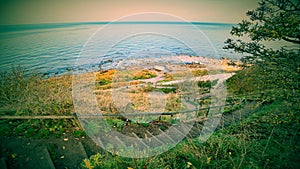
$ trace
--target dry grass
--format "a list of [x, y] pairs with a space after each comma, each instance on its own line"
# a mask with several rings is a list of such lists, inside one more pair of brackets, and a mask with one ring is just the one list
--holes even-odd
[[188, 69], [176, 70], [172, 72], [168, 73], [167, 72], [164, 76], [165, 79], [162, 81], [167, 81], [180, 80], [186, 78], [198, 77], [201, 76], [208, 75], [208, 71], [206, 69], [200, 68], [201, 69], [196, 68], [198, 69]]
[[134, 70], [136, 69], [122, 70], [111, 69], [106, 71], [96, 72], [95, 75], [95, 80], [96, 84], [95, 89], [98, 90], [103, 90], [125, 86], [133, 85], [137, 85], [143, 83], [140, 81], [137, 80], [139, 79], [147, 79], [153, 77], [157, 76], [156, 75], [155, 73], [149, 70], [139, 70], [141, 69]]
[[[0, 111], [4, 110], [2, 114], [9, 114], [6, 112], [13, 112], [13, 114], [24, 115], [65, 115], [72, 114], [74, 110], [72, 98], [72, 75], [68, 75], [43, 79], [41, 76], [32, 74], [33, 75], [28, 76], [20, 69], [15, 69], [11, 72], [1, 74], [1, 87], [0, 91], [1, 95], [1, 107]], [[117, 70], [113, 69], [104, 71], [79, 75], [84, 78], [85, 76], [92, 77], [85, 80], [96, 80], [95, 93], [100, 108], [103, 112], [112, 113], [119, 113], [112, 97], [112, 91], [122, 87], [128, 91], [126, 99], [129, 99], [134, 109], [143, 112], [149, 112], [151, 103], [149, 101], [150, 92], [161, 92], [161, 90], [155, 89], [154, 86], [142, 82], [137, 80], [133, 80], [133, 77], [142, 78], [150, 74], [154, 75], [154, 72], [142, 69], [136, 69], [122, 70]], [[166, 100], [165, 111], [178, 111], [182, 107], [179, 95], [173, 92], [165, 94]], [[165, 80], [171, 80], [180, 79], [190, 75], [191, 71], [177, 71], [169, 74], [165, 74]], [[152, 100], [161, 100], [160, 95], [151, 94]], [[204, 72], [201, 70], [195, 70], [195, 74], [200, 74]], [[114, 95], [118, 96], [122, 93], [115, 92]]]
[[139, 70], [136, 74], [135, 72], [133, 79], [135, 80], [142, 79], [148, 79], [153, 78], [157, 76], [155, 72], [145, 69], [140, 71]]
[[96, 79], [95, 79], [96, 81], [100, 86], [105, 85], [112, 83], [114, 75], [115, 75], [116, 71], [115, 69], [110, 69], [112, 70], [107, 70], [99, 72], [96, 72], [95, 75]]
[[[55, 77], [48, 79], [42, 79], [42, 77], [36, 74], [26, 75], [24, 71], [20, 68], [15, 68], [10, 72], [2, 73], [0, 79], [1, 79], [0, 90], [1, 110], [9, 110], [11, 112], [8, 114], [26, 115], [64, 115], [71, 114], [74, 110], [72, 102], [72, 76], [65, 76]], [[7, 114], [5, 111], [2, 112], [5, 114]]]
[[208, 71], [205, 69], [194, 69], [196, 70], [192, 70], [191, 72], [194, 76], [198, 77], [201, 76], [208, 75]]
[[[126, 89], [127, 91], [122, 90], [118, 91], [115, 89], [103, 90], [99, 90], [96, 92], [96, 96], [99, 107], [101, 110], [107, 113], [111, 113], [116, 114], [120, 113], [116, 106], [117, 105], [125, 109], [129, 105], [135, 110], [125, 110], [129, 113], [134, 113], [127, 111], [132, 111], [149, 112], [151, 108], [150, 98], [155, 102], [165, 100], [162, 98], [161, 91], [160, 94], [156, 94], [153, 87], [149, 85], [143, 86], [130, 86], [130, 88]], [[175, 93], [164, 94], [166, 103], [164, 106], [164, 111], [179, 111], [181, 107], [181, 103], [179, 94]], [[154, 104], [153, 102], [152, 106], [156, 108]]]

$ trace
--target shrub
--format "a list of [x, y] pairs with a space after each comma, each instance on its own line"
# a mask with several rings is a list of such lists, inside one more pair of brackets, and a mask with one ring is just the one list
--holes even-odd
[[143, 79], [147, 79], [156, 77], [157, 75], [153, 72], [149, 70], [143, 70], [135, 74], [133, 78], [134, 80]]
[[99, 72], [96, 73], [96, 80], [97, 84], [101, 86], [101, 85], [105, 85], [113, 83], [112, 82], [113, 76], [115, 75], [116, 71], [115, 69], [109, 69], [111, 70], [107, 70]]

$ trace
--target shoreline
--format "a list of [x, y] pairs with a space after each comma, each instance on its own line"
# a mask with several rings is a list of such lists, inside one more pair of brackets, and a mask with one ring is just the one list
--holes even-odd
[[[60, 68], [56, 71], [54, 70], [50, 70], [44, 73], [41, 73], [46, 79], [49, 78], [60, 76], [75, 74], [79, 73], [80, 74], [96, 72], [103, 70], [118, 69], [129, 69], [136, 66], [141, 67], [148, 69], [156, 65], [167, 65], [171, 66], [175, 64], [179, 65], [183, 65], [200, 64], [207, 67], [207, 69], [212, 70], [224, 69], [226, 71], [236, 71], [241, 70], [241, 62], [228, 58], [222, 58], [218, 59], [209, 57], [201, 56], [195, 56], [180, 55], [176, 56], [161, 57], [151, 58], [130, 58], [115, 60], [111, 59], [103, 60], [98, 63], [85, 65], [81, 65], [70, 67], [64, 68]], [[230, 63], [236, 64], [236, 66], [231, 66]]]
[[[166, 65], [162, 64], [164, 63], [150, 64], [143, 59], [143, 60], [134, 61], [134, 63], [130, 63], [129, 62], [130, 66], [120, 66], [119, 68], [97, 71], [98, 72], [90, 72], [90, 80], [94, 79], [93, 78], [93, 73], [95, 76], [94, 80], [95, 84], [95, 91], [109, 91], [115, 88], [128, 88], [133, 87], [144, 86], [145, 83], [147, 87], [151, 86], [155, 88], [160, 86], [160, 88], [168, 88], [168, 86], [176, 85], [182, 83], [190, 81], [199, 82], [206, 82], [210, 81], [212, 83], [217, 80], [219, 84], [220, 83], [225, 81], [234, 75], [236, 71], [241, 70], [241, 67], [233, 66], [229, 66], [226, 59], [219, 60], [201, 57], [195, 57], [185, 56], [180, 58], [182, 63], [170, 64]], [[78, 74], [77, 80], [81, 81], [85, 79], [85, 73], [82, 74]], [[169, 64], [171, 59], [178, 59], [175, 57], [169, 57]], [[154, 74], [154, 76], [147, 76], [150, 74]]]
[[[216, 59], [204, 57], [190, 56], [172, 56], [163, 62], [159, 62], [163, 58], [158, 58], [155, 60], [148, 58], [149, 59], [132, 60], [128, 61], [126, 66], [123, 66], [122, 63], [119, 63], [119, 67], [83, 72], [77, 73], [76, 72], [64, 74], [43, 78], [44, 81], [50, 81], [54, 82], [66, 78], [70, 78], [71, 82], [78, 77], [73, 76], [88, 77], [95, 77], [94, 79], [96, 90], [100, 89], [103, 90], [108, 89], [112, 86], [126, 85], [126, 83], [134, 84], [145, 83], [149, 83], [153, 85], [165, 85], [178, 83], [183, 80], [187, 78], [194, 81], [212, 81], [218, 79], [222, 81], [226, 80], [235, 74], [234, 72], [236, 72], [242, 69], [240, 66], [234, 66], [228, 65], [229, 61], [226, 59]], [[133, 75], [143, 70], [150, 71], [154, 72], [156, 76], [154, 77], [142, 79], [133, 79]], [[125, 76], [119, 74], [113, 71], [124, 71], [128, 74], [127, 70], [131, 72], [131, 79], [129, 78], [122, 82], [112, 80], [117, 76]], [[104, 85], [99, 84], [100, 79], [104, 81]], [[102, 79], [97, 78], [97, 76], [103, 76]], [[109, 72], [109, 76], [104, 72]], [[171, 79], [167, 78], [171, 75]], [[153, 63], [150, 63], [150, 59]], [[169, 64], [165, 64], [166, 61]]]

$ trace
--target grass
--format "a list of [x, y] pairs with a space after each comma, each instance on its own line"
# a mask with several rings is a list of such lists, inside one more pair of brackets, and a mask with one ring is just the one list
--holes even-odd
[[159, 82], [166, 82], [176, 80], [180, 80], [186, 78], [197, 77], [204, 76], [209, 74], [207, 70], [205, 69], [196, 69], [188, 70], [184, 69], [184, 70], [172, 72], [170, 73], [165, 73], [164, 78], [164, 80], [160, 80]]
[[74, 110], [72, 102], [72, 93], [71, 89], [72, 85], [72, 76], [66, 76], [54, 77], [50, 79], [43, 79], [40, 75], [36, 74], [26, 75], [23, 69], [18, 67], [9, 72], [2, 72], [0, 75], [0, 114], [13, 115], [11, 114], [20, 115], [70, 115]]
[[80, 128], [75, 120], [68, 119], [70, 120], [62, 119], [58, 120], [42, 119], [32, 119], [30, 120], [1, 120], [0, 123], [1, 129], [0, 127], [0, 132], [2, 136], [18, 136], [33, 137], [42, 138], [57, 137], [61, 137], [62, 134], [68, 132], [73, 133], [75, 137], [79, 137], [85, 133], [80, 129]]
[[112, 69], [110, 70], [109, 70], [98, 72], [96, 74], [96, 83], [101, 86], [104, 85], [111, 84], [112, 82], [113, 77], [116, 71], [117, 70]]
[[133, 79], [135, 80], [144, 79], [148, 79], [153, 78], [157, 76], [155, 72], [148, 70], [142, 70], [138, 72], [134, 74], [134, 75]]
[[290, 105], [290, 103], [285, 101], [276, 101], [262, 108], [248, 119], [231, 126], [217, 131], [204, 143], [200, 143], [197, 139], [189, 140], [185, 140], [169, 151], [160, 155], [153, 157], [141, 159], [129, 159], [113, 155], [109, 153], [101, 154], [97, 154], [83, 161], [82, 166], [84, 168], [161, 168], [248, 168], [299, 168], [300, 149], [300, 145], [298, 141], [300, 139], [299, 126], [300, 118], [299, 107]]
[[[262, 102], [263, 106], [256, 112], [252, 114], [246, 119], [230, 126], [216, 131], [206, 142], [202, 143], [197, 139], [188, 139], [183, 141], [169, 151], [153, 157], [140, 159], [129, 159], [107, 153], [101, 154], [97, 154], [83, 161], [82, 168], [163, 168], [239, 168], [300, 168], [300, 144], [298, 140], [300, 139], [300, 111], [297, 91], [299, 91], [297, 86], [298, 82], [292, 83], [288, 78], [288, 73], [284, 72], [278, 77], [274, 75], [281, 73], [281, 71], [261, 73], [255, 66], [253, 68], [240, 71], [237, 75], [227, 81], [229, 95], [239, 95], [241, 98], [229, 98], [229, 102], [235, 102], [236, 99], [242, 99], [243, 97], [253, 93], [259, 93], [265, 91], [265, 95], [252, 96], [251, 100], [256, 100]], [[229, 113], [242, 107], [235, 105], [226, 107], [225, 112]], [[209, 87], [214, 84], [208, 82], [200, 82], [198, 87]], [[281, 78], [287, 79], [282, 85]], [[293, 78], [298, 76], [289, 76]], [[275, 89], [283, 89], [281, 90], [273, 90]], [[176, 104], [176, 101], [171, 102]]]
[[137, 81], [139, 80], [152, 78], [157, 76], [155, 72], [149, 70], [131, 69], [127, 70], [123, 70], [109, 69], [111, 70], [107, 70], [96, 72], [95, 75], [95, 86], [96, 90], [104, 90], [129, 85], [137, 85], [142, 83], [141, 81]]
[[249, 68], [241, 70], [240, 72], [231, 78], [227, 82], [228, 90], [232, 93], [237, 95], [251, 93], [257, 93], [264, 92], [263, 99], [268, 100], [285, 99], [289, 99], [291, 97], [299, 96], [300, 76], [299, 77], [300, 70], [299, 68], [294, 70], [287, 65], [280, 65], [264, 64], [266, 65], [253, 66]]
[[166, 93], [176, 93], [176, 89], [177, 91], [178, 89], [174, 87], [175, 88], [159, 88], [158, 90], [163, 92]]
[[197, 70], [192, 70], [191, 73], [194, 74], [192, 75], [197, 77], [200, 76], [208, 75], [208, 71], [205, 69], [199, 69]]
[[111, 127], [116, 128], [117, 128], [118, 132], [119, 131], [125, 126], [125, 122], [123, 120], [116, 118], [110, 118], [106, 119], [106, 121]]
[[215, 81], [210, 82], [212, 81], [199, 81], [198, 83], [198, 87], [203, 88], [209, 88], [209, 89], [216, 85], [218, 80], [213, 80]]
[[[107, 153], [97, 154], [82, 162], [83, 168], [188, 168], [299, 168], [300, 150], [300, 121], [298, 77], [293, 74], [294, 82], [288, 77], [286, 71], [278, 77], [268, 71], [261, 75], [257, 67], [240, 71], [237, 75], [227, 81], [228, 90], [230, 94], [239, 95], [246, 95], [250, 93], [271, 90], [261, 97], [257, 98], [264, 104], [260, 109], [245, 120], [232, 125], [227, 128], [223, 128], [215, 132], [206, 142], [202, 143], [195, 139], [187, 139], [183, 141], [169, 151], [153, 157], [140, 159], [125, 158]], [[0, 77], [0, 115], [70, 115], [74, 110], [72, 100], [71, 82], [72, 76], [62, 76], [45, 79], [37, 74], [27, 75], [19, 67], [10, 72], [2, 73]], [[85, 134], [74, 120], [0, 120], [0, 135], [13, 135], [29, 137], [47, 138], [53, 136], [59, 137], [65, 132], [72, 132], [75, 137], [81, 137]], [[148, 110], [147, 93], [154, 90], [146, 85], [143, 87], [136, 87], [130, 94], [134, 108], [140, 110]], [[111, 97], [111, 90], [100, 90], [96, 95], [100, 108], [105, 112], [118, 113]], [[180, 97], [177, 93], [166, 91], [167, 101], [166, 111], [176, 111], [181, 109]], [[118, 119], [110, 119], [108, 123], [121, 131], [125, 121]], [[119, 85], [127, 81], [123, 80], [134, 76], [133, 72], [123, 72], [122, 76], [116, 78]], [[112, 77], [113, 69], [96, 77], [100, 80], [109, 81]], [[210, 87], [211, 83], [202, 82], [199, 87]], [[228, 107], [228, 112], [241, 108], [239, 106]], [[103, 87], [111, 84], [106, 84], [98, 84]], [[284, 83], [279, 80], [285, 76]], [[141, 123], [147, 127], [148, 123]], [[277, 74], [283, 71], [279, 70]]]
[[[137, 111], [145, 112], [149, 112], [150, 111], [149, 96], [149, 92], [154, 91], [154, 88], [146, 85], [143, 87], [137, 87], [132, 89], [128, 92], [122, 93], [121, 91], [119, 94], [119, 99], [122, 95], [124, 97], [128, 97], [129, 101], [124, 99], [124, 104], [130, 101], [131, 102], [131, 106]], [[107, 91], [104, 90], [97, 92], [96, 97], [98, 104], [99, 108], [103, 111], [109, 113], [118, 114], [119, 112], [114, 102], [111, 91]], [[165, 92], [166, 100], [166, 104], [165, 111], [176, 111], [180, 110], [181, 106], [181, 102], [178, 93], [172, 88], [173, 89], [163, 90], [164, 94]], [[157, 100], [161, 99], [159, 95], [153, 95], [153, 100]], [[159, 89], [160, 92], [163, 89]], [[121, 105], [121, 101], [120, 99], [120, 103]]]

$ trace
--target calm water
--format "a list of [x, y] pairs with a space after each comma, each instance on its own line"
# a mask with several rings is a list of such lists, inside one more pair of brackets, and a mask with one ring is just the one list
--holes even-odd
[[68, 72], [68, 70], [89, 70], [96, 69], [100, 62], [108, 67], [121, 60], [141, 58], [162, 57], [167, 57], [173, 55], [197, 55], [215, 58], [226, 57], [237, 58], [238, 56], [222, 49], [224, 42], [229, 35], [232, 25], [226, 24], [218, 24], [204, 23], [191, 25], [176, 23], [171, 24], [165, 23], [122, 23], [116, 24], [94, 23], [75, 23], [71, 24], [56, 24], [4, 26], [0, 27], [0, 62], [1, 70], [9, 70], [13, 66], [20, 66], [24, 67], [28, 70], [32, 70], [49, 75], [60, 74]]

